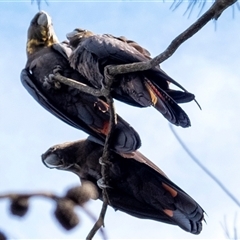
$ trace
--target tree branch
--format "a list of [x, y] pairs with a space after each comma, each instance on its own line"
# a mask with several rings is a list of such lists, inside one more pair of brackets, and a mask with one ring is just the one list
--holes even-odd
[[[216, 0], [212, 6], [194, 23], [187, 29], [175, 38], [166, 49], [166, 50], [157, 56], [150, 60], [145, 62], [139, 62], [128, 64], [116, 65], [112, 65], [106, 66], [106, 70], [108, 75], [115, 76], [119, 74], [123, 74], [131, 72], [144, 71], [152, 68], [153, 67], [158, 65], [173, 55], [173, 53], [177, 50], [180, 45], [190, 38], [206, 25], [211, 19], [217, 19], [221, 15], [224, 10], [236, 2], [238, 0]], [[54, 76], [55, 79], [67, 85], [78, 89], [86, 93], [91, 94], [97, 97], [105, 95], [102, 91], [90, 87], [82, 83], [76, 81], [72, 79], [66, 78], [58, 74]]]
[[122, 65], [108, 66], [108, 73], [114, 76], [120, 74], [121, 74], [138, 71], [142, 71], [147, 70], [161, 63], [173, 55], [173, 54], [181, 44], [191, 37], [196, 33], [203, 27], [212, 19], [218, 19], [218, 18], [224, 10], [236, 2], [238, 1], [236, 0], [216, 0], [212, 6], [194, 23], [187, 29], [175, 38], [170, 44], [165, 51], [160, 54], [151, 60], [144, 62], [135, 63]]
[[103, 95], [101, 91], [102, 90], [98, 90], [87, 85], [72, 79], [64, 77], [58, 73], [57, 73], [52, 77], [56, 80], [71, 87], [75, 88], [85, 93], [87, 93], [97, 97], [102, 96], [104, 96]]

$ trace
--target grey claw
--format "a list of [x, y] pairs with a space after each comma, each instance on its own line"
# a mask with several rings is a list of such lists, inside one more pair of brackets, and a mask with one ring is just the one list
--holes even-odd
[[43, 87], [48, 90], [52, 87], [52, 83], [50, 79], [49, 78], [45, 76], [43, 80]]
[[111, 188], [111, 187], [107, 185], [103, 179], [104, 178], [99, 178], [101, 179], [97, 180], [97, 183], [98, 187], [102, 189], [107, 188]]
[[108, 164], [104, 162], [103, 161], [102, 157], [101, 156], [99, 159], [99, 164], [105, 166]]
[[111, 166], [112, 164], [112, 162], [107, 160], [108, 161], [105, 160], [104, 162], [101, 156], [99, 159], [99, 164], [103, 166]]
[[58, 65], [53, 69], [53, 73], [54, 75], [58, 73], [64, 69], [59, 65]]
[[[56, 89], [62, 88], [61, 87], [61, 83], [55, 80], [54, 81], [54, 77], [55, 75], [51, 73], [52, 74], [47, 75], [49, 76], [44, 78], [44, 83], [42, 84], [45, 84], [49, 90], [51, 87], [52, 87]], [[50, 86], [47, 86], [48, 85]]]
[[53, 83], [55, 81], [53, 80], [54, 74], [49, 74], [48, 78], [49, 82]]
[[48, 90], [52, 88], [56, 89], [60, 89], [61, 87], [61, 83], [58, 81], [54, 79], [55, 75], [60, 73], [58, 72], [62, 70], [62, 67], [59, 65], [58, 65], [51, 71], [54, 73], [52, 73], [47, 76], [45, 76], [42, 82], [43, 82], [43, 87]]

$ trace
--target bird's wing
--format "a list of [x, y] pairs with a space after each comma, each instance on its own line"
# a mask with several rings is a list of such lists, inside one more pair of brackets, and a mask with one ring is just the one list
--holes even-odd
[[[49, 112], [58, 118], [71, 126], [84, 131], [98, 140], [99, 143], [103, 145], [105, 137], [108, 133], [109, 123], [109, 108], [108, 104], [101, 100], [93, 96], [86, 94], [81, 94], [81, 99], [77, 102], [64, 108], [56, 101], [59, 97], [55, 99], [53, 95], [51, 99], [38, 87], [34, 78], [31, 74], [27, 69], [23, 69], [21, 75], [21, 80], [23, 85], [33, 98], [42, 106]], [[119, 116], [117, 116], [117, 123], [112, 139], [112, 148], [120, 152], [131, 152], [139, 148], [141, 144], [140, 138], [137, 132], [123, 119]], [[68, 109], [74, 108], [76, 112], [75, 114], [71, 114]], [[69, 96], [65, 96], [63, 97], [74, 98], [69, 91]]]
[[153, 83], [146, 79], [145, 84], [145, 85], [148, 90], [151, 97], [153, 107], [157, 109], [168, 121], [178, 126], [180, 126], [185, 128], [191, 126], [191, 124], [190, 120], [188, 116], [182, 108], [164, 91], [160, 88], [155, 86]]
[[[118, 191], [114, 192], [114, 187], [109, 189], [109, 196], [112, 201], [112, 206], [117, 209], [124, 211], [134, 216], [141, 218], [147, 218], [155, 220], [178, 225], [185, 230], [194, 234], [199, 234], [202, 229], [202, 221], [204, 218], [204, 211], [196, 201], [192, 199], [189, 195], [169, 179], [164, 172], [153, 163], [146, 157], [137, 150], [129, 159], [125, 158], [119, 158], [116, 154], [113, 158], [113, 169], [115, 169], [116, 174], [119, 174], [119, 179], [115, 179], [114, 185], [116, 184]], [[136, 164], [135, 161], [136, 161], [142, 164]], [[122, 194], [118, 192], [122, 190]], [[123, 178], [125, 182], [121, 181]]]
[[103, 142], [104, 138], [105, 137], [102, 137], [94, 131], [86, 124], [80, 119], [69, 114], [61, 108], [54, 102], [53, 102], [48, 98], [45, 95], [39, 87], [35, 83], [34, 77], [31, 74], [27, 69], [23, 69], [21, 73], [21, 81], [23, 85], [25, 88], [34, 99], [44, 108], [58, 118], [64, 122], [75, 128], [80, 129], [85, 131], [89, 134], [101, 139]]
[[85, 49], [90, 52], [96, 55], [99, 59], [108, 58], [113, 59], [119, 63], [117, 64], [123, 63], [121, 64], [135, 62], [145, 61], [149, 60], [146, 57], [133, 47], [126, 42], [120, 40], [110, 35], [94, 35], [86, 38], [80, 45], [84, 46]]
[[141, 46], [136, 42], [132, 40], [130, 40], [123, 36], [117, 37], [110, 34], [103, 34], [109, 37], [111, 37], [126, 43], [131, 46], [133, 47], [139, 52], [144, 55], [147, 59], [151, 59], [151, 55], [149, 51]]
[[[85, 49], [93, 54], [97, 56], [100, 61], [102, 60], [107, 61], [108, 65], [113, 59], [114, 63], [112, 64], [124, 64], [136, 62], [142, 62], [150, 60], [144, 53], [138, 50], [135, 46], [128, 43], [110, 35], [104, 34], [106, 35], [95, 35], [88, 37], [78, 45], [80, 46], [78, 53], [83, 51]], [[192, 97], [192, 94], [189, 95], [186, 89], [173, 79], [169, 76], [161, 69], [157, 66], [145, 71], [146, 76], [157, 85], [164, 90], [168, 88], [168, 82], [170, 82], [186, 92], [185, 96], [179, 94], [177, 99], [182, 99], [178, 101], [185, 102]]]
[[70, 118], [69, 118], [53, 104], [49, 101], [49, 99], [45, 97], [45, 96], [39, 87], [34, 83], [35, 81], [33, 77], [30, 72], [26, 69], [23, 69], [21, 72], [21, 77], [20, 75], [21, 81], [24, 87], [33, 98], [45, 109], [49, 112], [50, 112], [55, 116], [66, 123], [72, 126], [73, 127], [78, 128], [78, 124], [77, 124]]

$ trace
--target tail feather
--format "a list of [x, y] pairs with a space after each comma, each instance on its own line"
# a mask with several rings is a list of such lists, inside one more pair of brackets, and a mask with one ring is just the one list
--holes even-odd
[[141, 146], [141, 142], [140, 137], [136, 131], [126, 122], [118, 116], [118, 123], [114, 131], [113, 142], [115, 146], [115, 148], [118, 152], [122, 152], [127, 153], [132, 152], [136, 150]]
[[[177, 209], [178, 210], [172, 211], [172, 215], [171, 217], [174, 222], [180, 227], [185, 230], [194, 234], [199, 234], [201, 232], [202, 228], [202, 219], [194, 220], [196, 219], [190, 219], [189, 216]], [[198, 210], [197, 208], [196, 211]]]
[[178, 126], [184, 127], [185, 128], [191, 126], [190, 120], [186, 113], [183, 110], [166, 92], [159, 88], [158, 88], [152, 84], [149, 80], [145, 80], [145, 85], [148, 90], [152, 100], [152, 104], [158, 111], [162, 113], [165, 118], [170, 122]]
[[[146, 210], [146, 211], [152, 219], [154, 219], [168, 223], [174, 224], [179, 226], [186, 231], [190, 232], [194, 234], [199, 234], [202, 229], [202, 220], [204, 220], [204, 211], [196, 201], [180, 188], [169, 179], [164, 172], [155, 165], [147, 158], [138, 151], [136, 151], [132, 156], [136, 161], [144, 164], [150, 167], [153, 171], [148, 175], [142, 175], [147, 183], [145, 188], [141, 188], [141, 190], [137, 192], [137, 197], [141, 196], [146, 203], [150, 204], [151, 207], [156, 209], [156, 214], [159, 210], [163, 213], [155, 215], [151, 213]], [[148, 191], [156, 193], [151, 195], [146, 194]], [[156, 175], [157, 181], [155, 178]], [[147, 215], [142, 216], [146, 217]]]
[[198, 234], [201, 232], [202, 228], [202, 221], [204, 216], [203, 213], [204, 212], [202, 208], [188, 195], [183, 191], [180, 191], [180, 189], [175, 189], [170, 185], [172, 184], [162, 183], [163, 187], [168, 191], [169, 191], [173, 198], [173, 204], [170, 210], [167, 208], [163, 210], [165, 214], [169, 216], [175, 224], [179, 225], [181, 228], [194, 234]]
[[[120, 153], [130, 153], [136, 151], [141, 145], [141, 140], [139, 135], [135, 130], [134, 128], [129, 125], [126, 121], [119, 116], [117, 116], [117, 124], [114, 130], [111, 143], [111, 148], [116, 151]], [[96, 138], [91, 136], [90, 140], [99, 144], [104, 145], [104, 142]], [[108, 132], [108, 129], [105, 133], [106, 136]]]

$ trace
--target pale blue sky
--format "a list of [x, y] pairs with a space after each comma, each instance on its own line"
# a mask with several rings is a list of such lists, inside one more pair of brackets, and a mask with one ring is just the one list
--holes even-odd
[[[217, 32], [213, 22], [208, 23], [202, 30], [181, 46], [173, 56], [161, 65], [167, 73], [195, 95], [202, 108], [201, 112], [194, 103], [182, 105], [191, 119], [192, 127], [188, 129], [176, 128], [177, 132], [198, 158], [240, 199], [239, 181], [240, 159], [240, 127], [239, 122], [240, 82], [240, 37], [239, 30], [240, 16], [238, 11], [233, 20], [232, 9], [227, 9], [217, 23]], [[0, 143], [0, 193], [47, 190], [61, 194], [69, 187], [79, 183], [78, 178], [71, 173], [47, 169], [41, 162], [40, 155], [52, 145], [68, 141], [85, 138], [86, 134], [68, 126], [54, 117], [37, 104], [22, 86], [20, 82], [20, 72], [26, 61], [25, 49], [27, 29], [31, 20], [37, 11], [37, 6], [26, 2], [4, 2], [0, 1], [0, 41], [1, 45], [0, 72], [1, 79], [0, 96], [0, 130], [1, 134]], [[114, 239], [224, 239], [224, 233], [220, 224], [226, 215], [229, 226], [229, 230], [233, 232], [233, 221], [235, 213], [238, 212], [238, 228], [240, 232], [240, 210], [204, 172], [191, 160], [180, 146], [172, 134], [165, 119], [154, 108], [138, 109], [116, 102], [118, 113], [134, 126], [141, 136], [143, 144], [140, 151], [165, 171], [168, 176], [196, 200], [208, 214], [201, 234], [197, 236], [185, 232], [177, 227], [157, 222], [137, 219], [120, 212], [115, 212], [109, 207], [105, 222], [108, 237]], [[62, 3], [50, 1], [49, 6], [42, 4], [42, 9], [48, 12], [52, 17], [56, 33], [61, 41], [65, 39], [65, 34], [77, 27], [85, 28], [97, 33], [110, 33], [117, 36], [123, 35], [138, 42], [155, 56], [166, 48], [170, 41], [195, 21], [198, 13], [196, 8], [190, 19], [183, 15], [188, 3], [184, 3], [174, 12], [169, 10], [171, 3], [149, 2], [90, 2]], [[53, 206], [50, 202], [42, 199], [32, 200], [30, 211], [23, 220], [10, 216], [7, 209], [7, 201], [0, 201], [0, 226], [11, 238], [24, 239], [81, 239], [85, 238], [93, 223], [80, 211], [81, 225], [70, 232], [65, 232], [52, 217]], [[101, 205], [101, 201], [94, 201], [87, 205], [97, 216]]]

